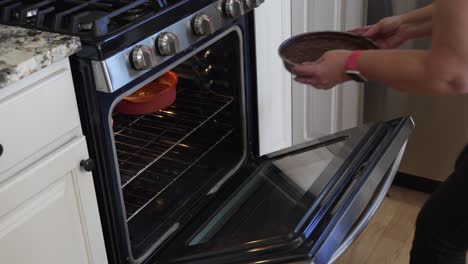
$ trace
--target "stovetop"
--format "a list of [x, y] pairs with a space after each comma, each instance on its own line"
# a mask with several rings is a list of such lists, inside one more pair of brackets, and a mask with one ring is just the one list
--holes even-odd
[[83, 44], [83, 50], [77, 55], [94, 60], [102, 60], [162, 29], [193, 13], [207, 5], [216, 1], [214, 0], [19, 0], [0, 0], [0, 24], [32, 28], [44, 31], [66, 34], [80, 37]]

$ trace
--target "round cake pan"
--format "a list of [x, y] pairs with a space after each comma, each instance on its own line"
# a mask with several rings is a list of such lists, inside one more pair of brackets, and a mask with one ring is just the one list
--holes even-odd
[[279, 54], [282, 59], [285, 66], [288, 71], [291, 71], [293, 67], [308, 62], [313, 62], [320, 58], [325, 52], [332, 50], [359, 50], [378, 49], [378, 46], [370, 40], [364, 37], [352, 33], [329, 31], [324, 31], [320, 32], [316, 32], [306, 33], [294, 36], [285, 41], [280, 45]]
[[168, 107], [174, 103], [177, 95], [176, 88], [178, 81], [178, 76], [172, 71], [166, 73], [154, 81], [150, 83], [131, 95], [126, 97], [117, 104], [115, 110], [121, 113], [129, 115], [141, 115], [153, 113]]

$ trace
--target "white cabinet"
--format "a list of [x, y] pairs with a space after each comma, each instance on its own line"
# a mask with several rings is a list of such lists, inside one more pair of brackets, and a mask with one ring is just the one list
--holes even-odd
[[281, 60], [278, 54], [278, 48], [283, 41], [291, 36], [291, 2], [297, 0], [271, 0], [266, 2], [255, 10], [256, 51], [257, 69], [257, 85], [259, 132], [259, 142], [260, 154], [264, 155], [282, 149], [286, 148], [292, 145], [292, 115], [291, 100], [292, 96], [291, 89], [292, 82], [291, 75], [284, 68]]
[[[352, 82], [348, 82], [333, 89], [328, 91], [316, 90], [298, 83], [293, 83], [292, 107], [293, 117], [293, 144], [297, 144], [360, 125], [362, 121], [363, 98], [361, 85]], [[292, 19], [292, 34], [294, 35], [306, 32], [331, 30], [338, 31], [343, 31], [362, 26], [364, 21], [364, 0], [295, 0], [291, 1]]]
[[86, 159], [88, 155], [84, 138], [80, 138], [71, 142], [11, 179], [0, 186], [0, 248], [1, 262], [12, 264], [64, 264], [79, 264], [104, 263], [105, 259], [105, 250], [101, 245], [102, 236], [99, 230], [88, 229], [88, 227], [99, 226], [98, 215], [92, 177], [91, 173], [85, 172], [79, 168], [80, 159]]
[[257, 53], [259, 135], [261, 155], [280, 149], [307, 141], [345, 129], [360, 125], [362, 118], [362, 92], [360, 86], [354, 83], [347, 83], [329, 91], [321, 91], [293, 82], [290, 74], [286, 72], [278, 55], [278, 48], [282, 41], [293, 35], [306, 32], [324, 30], [344, 30], [361, 26], [364, 20], [364, 0], [275, 0], [265, 2], [255, 13]]
[[0, 158], [0, 263], [17, 264], [106, 264], [107, 260], [92, 174], [81, 169], [80, 162], [89, 158], [85, 139], [82, 133], [68, 60], [64, 60], [7, 87], [0, 90], [0, 120], [2, 127], [0, 134], [0, 143], [3, 147], [3, 153]]
[[[36, 82], [25, 87], [17, 93], [0, 101], [0, 119], [2, 123], [8, 125], [2, 126], [0, 134], [0, 144], [2, 144], [4, 150], [0, 162], [0, 174], [6, 176], [5, 172], [46, 146], [54, 142], [57, 138], [71, 130], [80, 126], [80, 122], [76, 102], [70, 70], [63, 68], [43, 78]], [[0, 178], [0, 182], [5, 179]]]

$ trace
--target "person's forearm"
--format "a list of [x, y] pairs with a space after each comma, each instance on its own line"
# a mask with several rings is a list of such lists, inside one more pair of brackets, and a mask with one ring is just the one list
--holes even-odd
[[401, 17], [403, 24], [407, 24], [410, 32], [411, 38], [417, 38], [429, 36], [432, 34], [433, 20], [433, 4], [430, 5], [405, 14], [401, 15]]
[[362, 53], [358, 60], [358, 66], [362, 73], [371, 80], [381, 82], [401, 91], [410, 92], [453, 93], [468, 93], [468, 37], [466, 33], [468, 26], [468, 19], [466, 15], [468, 8], [468, 0], [451, 0], [434, 2], [433, 7], [420, 11], [419, 15], [414, 15], [409, 19], [422, 19], [432, 13], [432, 21], [434, 25], [432, 32], [432, 45], [430, 50], [424, 51], [414, 51], [382, 50], [366, 51]]
[[378, 50], [374, 51], [364, 51], [360, 56], [358, 60], [358, 67], [364, 76], [365, 76], [371, 81], [379, 82], [398, 90], [404, 92], [433, 93], [458, 93], [463, 92], [466, 88], [464, 82], [454, 82], [450, 74], [450, 67], [445, 67], [441, 64], [440, 72], [435, 72], [434, 67], [430, 67], [429, 56], [430, 51], [400, 50]]
[[429, 22], [432, 20], [433, 12], [433, 4], [432, 4], [425, 7], [417, 9], [411, 12], [402, 15], [402, 17], [403, 21], [408, 23]]

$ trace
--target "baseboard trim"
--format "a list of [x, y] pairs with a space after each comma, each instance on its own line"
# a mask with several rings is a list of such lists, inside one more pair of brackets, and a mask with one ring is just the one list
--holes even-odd
[[403, 187], [422, 192], [428, 193], [432, 193], [443, 183], [440, 181], [434, 180], [421, 177], [405, 173], [399, 172], [398, 172], [395, 177], [393, 184], [394, 185], [401, 187]]

